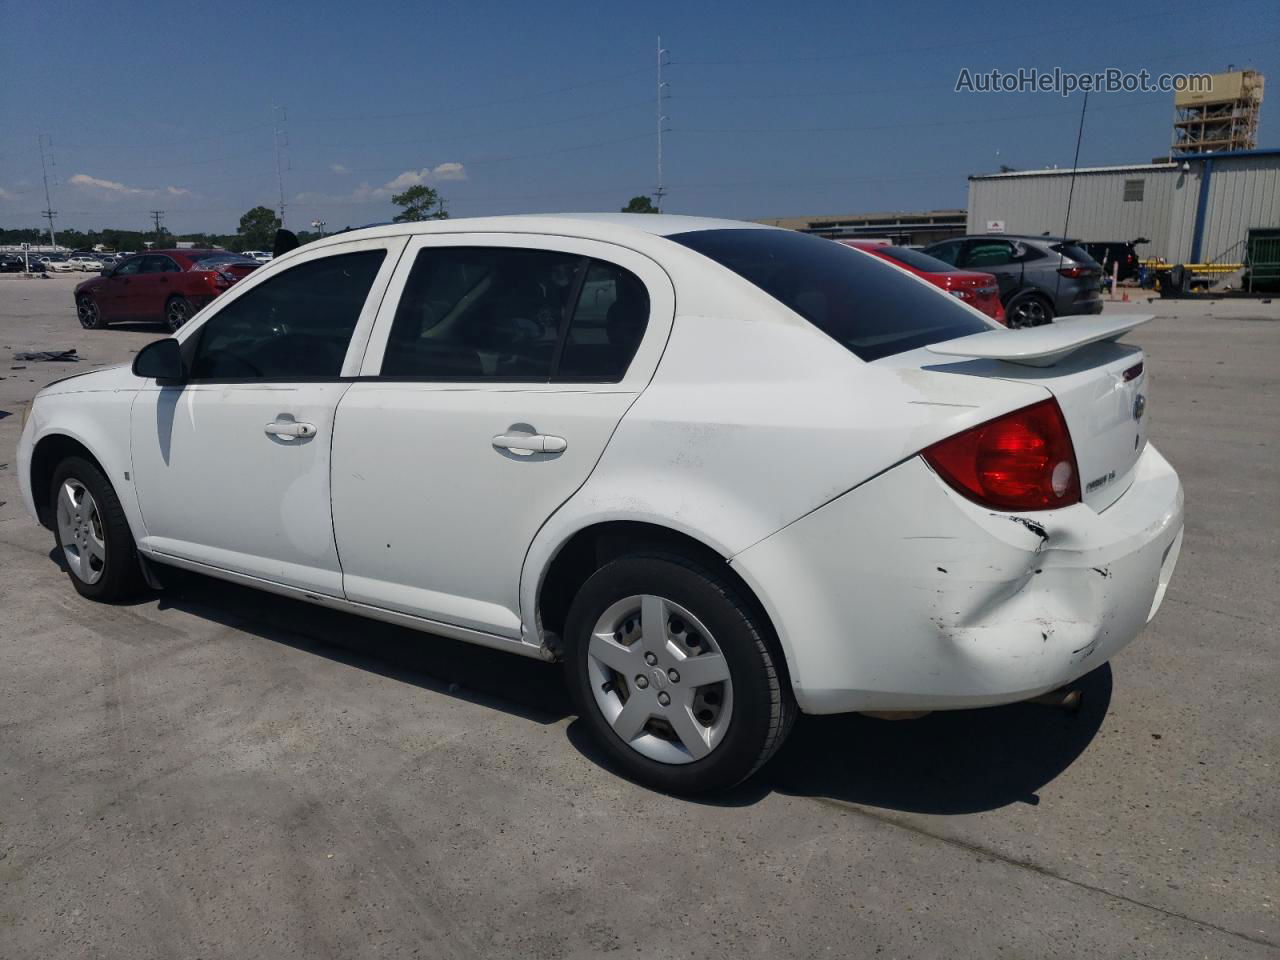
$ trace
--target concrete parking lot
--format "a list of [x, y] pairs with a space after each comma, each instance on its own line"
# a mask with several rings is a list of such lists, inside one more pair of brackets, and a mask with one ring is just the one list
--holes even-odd
[[[20, 406], [50, 379], [127, 359], [162, 330], [136, 325], [84, 332], [75, 321], [71, 279], [0, 278], [0, 897], [0, 957], [156, 957], [695, 957], [1273, 957], [1280, 954], [1280, 667], [1280, 387], [1280, 302], [1144, 302], [1107, 307], [1160, 316], [1129, 338], [1148, 349], [1153, 439], [1184, 477], [1188, 527], [1180, 564], [1162, 612], [1134, 645], [1084, 680], [1085, 706], [1077, 716], [1026, 704], [894, 723], [859, 717], [805, 718], [765, 773], [729, 795], [698, 803], [650, 793], [609, 771], [573, 715], [556, 667], [369, 622], [189, 575], [131, 605], [99, 606], [77, 597], [52, 557], [53, 537], [24, 515], [14, 473]], [[14, 351], [74, 348], [82, 359], [70, 365], [10, 360]]]

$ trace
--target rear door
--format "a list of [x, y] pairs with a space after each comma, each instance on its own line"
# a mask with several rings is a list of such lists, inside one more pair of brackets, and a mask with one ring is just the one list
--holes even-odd
[[962, 269], [990, 273], [996, 277], [1002, 301], [1007, 302], [1008, 298], [1022, 286], [1022, 266], [1015, 261], [1015, 252], [1013, 244], [1005, 239], [983, 238], [965, 241], [958, 264]]
[[198, 325], [185, 327], [179, 338], [189, 375], [185, 384], [170, 386], [149, 382], [138, 394], [131, 413], [131, 448], [135, 486], [147, 533], [143, 545], [157, 554], [325, 595], [341, 597], [341, 574], [330, 514], [330, 459], [334, 412], [360, 362], [377, 307], [405, 241], [397, 238], [326, 246], [300, 252], [283, 271], [231, 288]]
[[173, 259], [165, 255], [152, 254], [144, 256], [138, 274], [130, 286], [127, 300], [130, 314], [141, 319], [156, 320], [163, 318], [167, 299], [177, 291], [174, 277], [181, 269]]
[[669, 334], [674, 312], [674, 292], [664, 271], [648, 258], [619, 246], [570, 238], [495, 234], [453, 234], [412, 239], [380, 313], [361, 374], [339, 405], [333, 451], [333, 523], [349, 600], [511, 638], [520, 637], [519, 578], [526, 551], [539, 527], [589, 476], [620, 419], [650, 378]]

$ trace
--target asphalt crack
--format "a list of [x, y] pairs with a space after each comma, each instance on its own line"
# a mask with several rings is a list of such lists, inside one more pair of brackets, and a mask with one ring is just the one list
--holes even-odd
[[856, 804], [829, 797], [811, 797], [814, 801], [846, 813], [858, 815], [882, 824], [902, 829], [918, 836], [951, 846], [971, 854], [990, 858], [1087, 891], [1205, 929], [1243, 940], [1250, 943], [1275, 949], [1280, 947], [1279, 943], [1160, 907], [1098, 886], [1074, 879], [1032, 862], [1013, 858], [983, 846], [932, 832], [912, 823], [878, 813]]

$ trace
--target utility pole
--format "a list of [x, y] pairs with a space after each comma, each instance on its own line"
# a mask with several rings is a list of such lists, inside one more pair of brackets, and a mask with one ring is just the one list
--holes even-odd
[[165, 215], [165, 211], [159, 210], [153, 210], [149, 212], [153, 219], [156, 237], [156, 243], [159, 244], [162, 238], [162, 222]]
[[324, 227], [326, 226], [326, 222], [320, 219], [316, 219], [311, 222], [311, 226], [318, 232], [318, 237], [323, 239], [324, 233]]
[[657, 179], [654, 193], [655, 205], [660, 213], [666, 191], [663, 181], [663, 135], [665, 122], [669, 119], [663, 112], [664, 101], [669, 97], [666, 91], [670, 84], [663, 80], [663, 71], [668, 51], [662, 47], [661, 36], [658, 34], [657, 55], [657, 75], [656, 98], [657, 128], [657, 148], [656, 165]]
[[273, 105], [272, 110], [274, 134], [275, 160], [278, 184], [279, 202], [278, 214], [281, 227], [285, 224], [285, 201], [283, 181], [284, 162], [281, 155], [288, 145], [287, 134], [284, 127], [287, 117], [286, 107]]
[[[45, 135], [38, 135], [38, 144], [41, 158], [42, 174], [46, 199], [46, 208], [41, 215], [48, 220], [50, 241], [52, 247], [56, 249], [57, 245], [54, 229], [54, 218], [57, 212], [52, 209], [50, 195], [45, 153]], [[49, 143], [50, 149], [52, 145], [50, 139]]]

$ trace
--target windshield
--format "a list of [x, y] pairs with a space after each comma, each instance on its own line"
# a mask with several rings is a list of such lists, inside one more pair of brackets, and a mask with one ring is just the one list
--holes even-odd
[[870, 255], [818, 237], [785, 230], [759, 229], [723, 229], [674, 234], [667, 238], [702, 254], [741, 276], [805, 318], [863, 360], [870, 361], [930, 344], [992, 329], [988, 324], [954, 299], [919, 280], [895, 270]]

